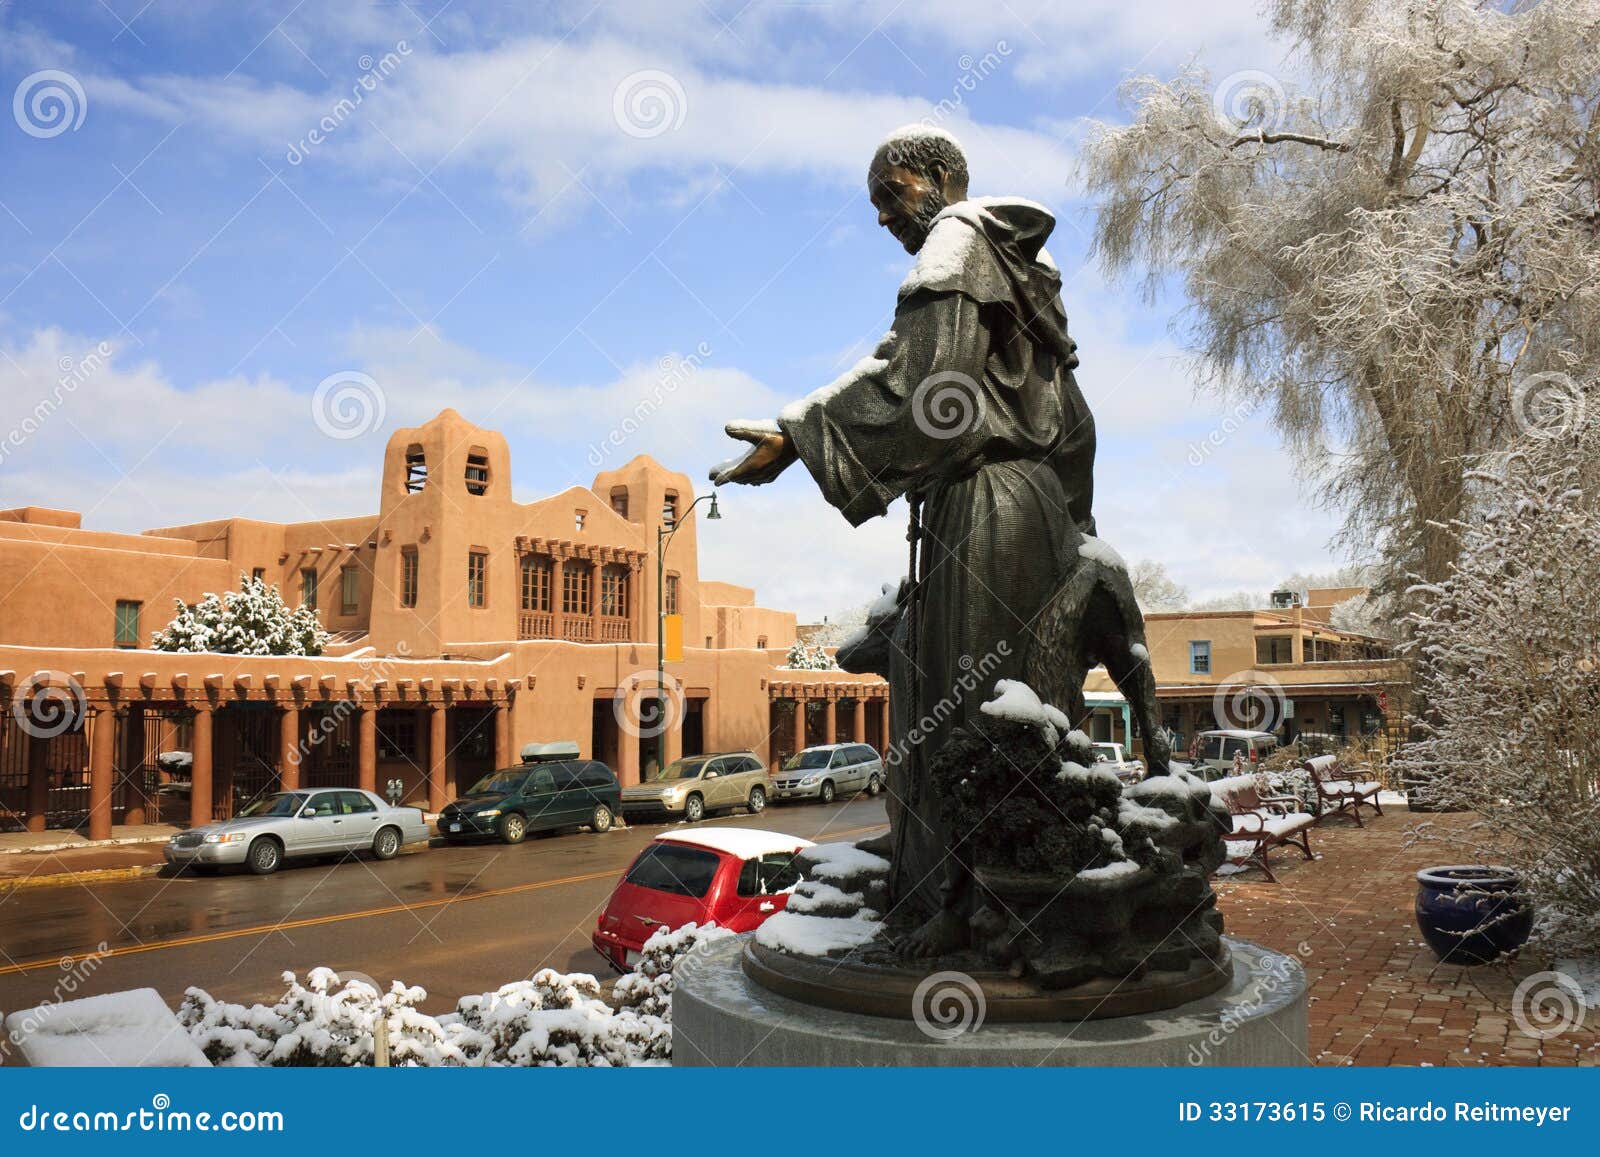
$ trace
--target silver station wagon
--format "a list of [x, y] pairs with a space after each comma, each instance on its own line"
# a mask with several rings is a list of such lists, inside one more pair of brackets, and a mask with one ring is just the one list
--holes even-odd
[[232, 819], [188, 830], [173, 837], [163, 849], [167, 863], [208, 873], [224, 866], [244, 865], [258, 875], [275, 872], [287, 858], [369, 851], [379, 860], [394, 858], [405, 844], [428, 841], [430, 834], [421, 809], [392, 806], [373, 793], [352, 788], [301, 790], [271, 794], [253, 802]]
[[864, 744], [847, 743], [812, 746], [794, 754], [772, 778], [775, 800], [816, 799], [825, 804], [832, 802], [837, 793], [865, 791], [869, 796], [876, 796], [885, 784], [886, 777], [882, 760], [874, 749]]

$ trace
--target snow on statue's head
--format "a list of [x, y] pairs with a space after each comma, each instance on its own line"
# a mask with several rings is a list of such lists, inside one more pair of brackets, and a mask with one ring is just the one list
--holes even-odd
[[967, 198], [968, 166], [959, 142], [948, 132], [922, 124], [911, 124], [894, 131], [879, 146], [868, 169], [868, 190], [879, 221], [912, 254], [917, 253], [925, 242], [935, 217], [947, 206]]

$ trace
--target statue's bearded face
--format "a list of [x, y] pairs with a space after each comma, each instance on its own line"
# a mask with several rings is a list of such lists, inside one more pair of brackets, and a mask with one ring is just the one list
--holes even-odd
[[878, 161], [871, 167], [868, 180], [870, 200], [878, 213], [878, 223], [884, 227], [912, 254], [918, 253], [926, 240], [935, 217], [950, 203], [939, 182], [927, 174], [887, 161]]

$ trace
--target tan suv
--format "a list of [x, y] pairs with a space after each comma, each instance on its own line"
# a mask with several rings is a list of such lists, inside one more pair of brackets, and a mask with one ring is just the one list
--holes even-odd
[[750, 751], [689, 756], [670, 763], [659, 776], [646, 783], [621, 790], [621, 804], [624, 815], [629, 821], [665, 815], [695, 823], [710, 813], [744, 807], [754, 814], [765, 808], [772, 789], [763, 762]]

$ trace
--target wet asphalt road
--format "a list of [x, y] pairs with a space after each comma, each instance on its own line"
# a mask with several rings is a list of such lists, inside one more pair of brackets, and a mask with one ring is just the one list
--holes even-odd
[[[384, 984], [395, 978], [427, 988], [426, 1011], [449, 1011], [459, 995], [489, 991], [544, 967], [609, 975], [605, 964], [589, 945], [589, 934], [618, 877], [640, 848], [667, 826], [640, 825], [602, 835], [584, 832], [530, 838], [520, 845], [421, 846], [385, 864], [366, 858], [292, 862], [275, 875], [163, 876], [107, 883], [22, 889], [0, 900], [0, 1014], [66, 996], [64, 977], [76, 984], [72, 996], [153, 986], [174, 1006], [191, 984], [234, 1002], [272, 1001], [282, 995], [281, 972], [322, 966], [364, 973]], [[861, 797], [828, 805], [774, 806], [759, 816], [716, 817], [703, 825], [770, 829], [813, 839], [862, 838], [887, 823], [883, 801]], [[102, 943], [112, 951], [94, 956]]]

